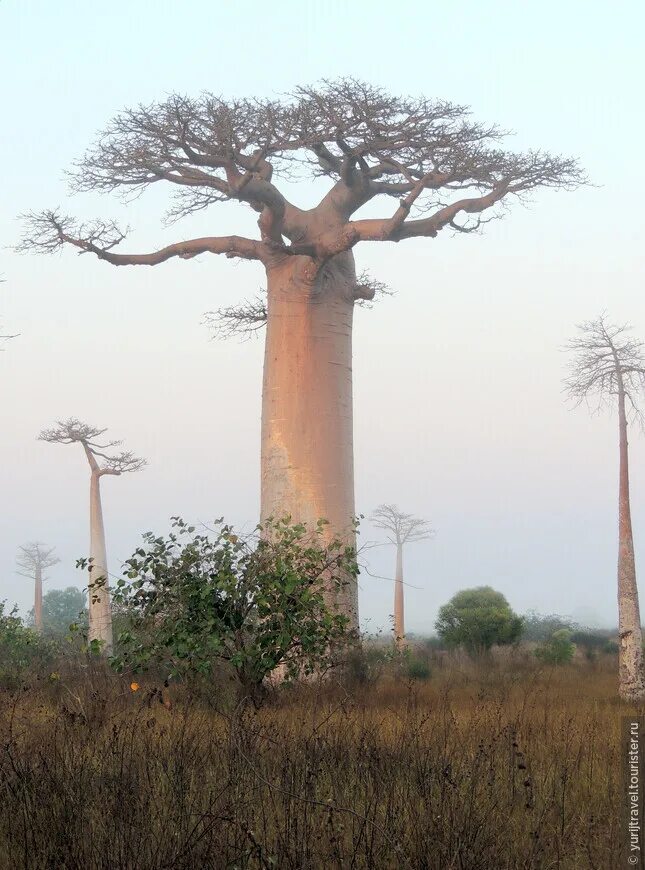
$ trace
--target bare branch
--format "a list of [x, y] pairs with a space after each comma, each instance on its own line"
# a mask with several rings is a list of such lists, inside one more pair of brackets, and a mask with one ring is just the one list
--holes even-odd
[[387, 538], [392, 543], [400, 545], [430, 538], [436, 534], [427, 521], [402, 512], [395, 504], [382, 504], [373, 511], [369, 521], [376, 527], [384, 529], [391, 534]]
[[598, 410], [611, 403], [623, 392], [631, 408], [631, 416], [642, 424], [643, 415], [639, 405], [639, 400], [645, 387], [645, 344], [629, 335], [631, 328], [628, 324], [618, 325], [610, 323], [604, 313], [592, 321], [584, 322], [578, 325], [579, 334], [568, 342], [564, 349], [572, 354], [568, 364], [568, 375], [564, 382], [565, 391], [576, 406], [594, 399]]
[[139, 191], [160, 181], [179, 186], [182, 213], [201, 209], [205, 190], [211, 203], [224, 200], [241, 200], [258, 211], [272, 211], [272, 221], [279, 225], [297, 216], [298, 212], [271, 182], [273, 167], [267, 157], [281, 136], [281, 128], [290, 109], [275, 102], [257, 100], [225, 101], [209, 93], [195, 99], [173, 94], [166, 101], [126, 110], [113, 119], [94, 145], [75, 166], [70, 176], [74, 191], [111, 190]]
[[354, 244], [359, 241], [399, 241], [406, 238], [422, 236], [434, 237], [447, 225], [455, 226], [454, 220], [461, 211], [469, 214], [481, 212], [493, 206], [505, 196], [508, 191], [508, 183], [504, 182], [488, 193], [480, 197], [462, 199], [443, 207], [427, 218], [415, 220], [404, 220], [419, 191], [419, 187], [412, 191], [405, 200], [402, 200], [399, 207], [390, 219], [368, 219], [351, 222], [347, 225], [354, 234]]
[[203, 253], [223, 254], [230, 258], [263, 260], [269, 253], [262, 242], [237, 236], [200, 238], [172, 244], [150, 254], [114, 254], [111, 249], [122, 242], [127, 233], [120, 231], [115, 223], [98, 221], [91, 224], [78, 224], [71, 218], [50, 210], [40, 213], [33, 213], [23, 216], [25, 234], [16, 249], [19, 253], [34, 250], [44, 253], [53, 253], [67, 243], [79, 249], [80, 253], [90, 252], [113, 265], [156, 265], [174, 257], [189, 259]]
[[357, 284], [354, 290], [353, 297], [357, 304], [366, 308], [371, 308], [374, 301], [377, 297], [394, 295], [394, 291], [386, 284], [373, 278], [369, 272], [365, 270], [357, 276]]
[[121, 453], [113, 455], [106, 455], [97, 451], [93, 451], [95, 455], [104, 459], [105, 463], [100, 471], [105, 474], [119, 475], [138, 471], [144, 468], [147, 464], [146, 460], [136, 456], [130, 451], [122, 451]]
[[64, 444], [80, 443], [83, 447], [92, 471], [100, 475], [105, 474], [117, 475], [141, 470], [147, 464], [145, 460], [137, 457], [131, 451], [111, 452], [111, 448], [118, 446], [123, 442], [119, 440], [110, 440], [102, 443], [102, 437], [107, 430], [96, 427], [72, 417], [64, 421], [58, 421], [54, 427], [42, 430], [37, 439], [45, 442]]
[[265, 297], [258, 295], [253, 299], [248, 300], [237, 306], [232, 306], [205, 313], [203, 322], [212, 330], [213, 338], [219, 338], [226, 339], [237, 336], [247, 339], [253, 336], [266, 325], [267, 317], [267, 307]]
[[[538, 151], [514, 154], [501, 149], [506, 133], [496, 126], [473, 121], [467, 108], [444, 101], [393, 95], [355, 79], [345, 78], [298, 89], [279, 100], [256, 99], [228, 100], [207, 92], [194, 99], [175, 94], [163, 101], [122, 111], [111, 123], [70, 174], [75, 191], [120, 191], [132, 196], [161, 181], [178, 194], [168, 216], [172, 220], [223, 201], [242, 201], [259, 214], [260, 238], [210, 237], [180, 242], [147, 254], [121, 254], [113, 251], [127, 236], [113, 221], [80, 224], [55, 211], [27, 215], [25, 235], [18, 249], [53, 252], [66, 243], [116, 265], [155, 265], [173, 257], [189, 258], [207, 252], [270, 262], [285, 255], [311, 257], [317, 266], [361, 241], [397, 241], [418, 236], [433, 237], [447, 225], [457, 232], [476, 232], [486, 223], [479, 215], [509, 199], [526, 196], [539, 187], [572, 189], [588, 181], [575, 160]], [[301, 210], [288, 201], [275, 179], [297, 180], [305, 173], [330, 178], [330, 188], [315, 209]], [[355, 212], [375, 197], [399, 197], [399, 206], [388, 218], [351, 221]], [[472, 223], [459, 220], [460, 214], [478, 215]]]
[[106, 449], [120, 444], [120, 441], [110, 441], [103, 445], [96, 443], [96, 439], [101, 437], [107, 430], [98, 428], [80, 421], [73, 416], [64, 421], [57, 421], [55, 427], [42, 430], [37, 439], [53, 443], [62, 443], [67, 444], [79, 442], [102, 449]]
[[[466, 107], [429, 99], [394, 96], [353, 79], [323, 82], [321, 86], [297, 89], [296, 98], [301, 101], [300, 111], [307, 119], [305, 145], [314, 153], [317, 172], [339, 180], [329, 196], [353, 211], [375, 195], [398, 196], [409, 193], [421, 181], [426, 190], [444, 188], [470, 190], [481, 195], [499, 185], [503, 179], [510, 179], [517, 193], [539, 186], [574, 187], [587, 181], [574, 160], [537, 152], [514, 154], [502, 151], [499, 146], [507, 134], [498, 127], [473, 122]], [[354, 156], [353, 175], [346, 177], [349, 155]], [[356, 182], [359, 166], [362, 177]]]
[[[33, 579], [36, 577], [37, 572], [43, 572], [48, 568], [60, 562], [60, 559], [54, 555], [55, 547], [46, 548], [42, 543], [35, 541], [19, 547], [19, 553], [16, 560], [17, 574]], [[40, 579], [47, 580], [44, 576]]]
[[108, 252], [126, 238], [128, 231], [121, 231], [115, 222], [98, 220], [93, 222], [77, 223], [74, 219], [55, 210], [46, 210], [39, 213], [33, 212], [21, 215], [24, 229], [22, 238], [15, 250], [20, 253], [35, 251], [41, 253], [55, 253], [67, 242], [81, 249], [81, 251]]

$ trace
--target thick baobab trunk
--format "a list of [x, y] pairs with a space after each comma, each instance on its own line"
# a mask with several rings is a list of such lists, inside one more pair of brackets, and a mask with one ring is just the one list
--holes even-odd
[[34, 622], [36, 630], [40, 633], [43, 629], [42, 608], [42, 568], [37, 567], [35, 571], [35, 590], [34, 613]]
[[645, 695], [645, 685], [643, 680], [642, 635], [635, 564], [630, 505], [627, 424], [625, 406], [625, 394], [619, 384], [619, 439], [620, 457], [619, 480], [619, 543], [618, 566], [619, 650], [619, 693], [622, 698], [629, 701], [642, 700]]
[[[268, 312], [263, 384], [261, 469], [261, 519], [289, 517], [295, 522], [303, 522], [313, 529], [319, 519], [329, 520], [329, 531], [354, 544], [353, 518], [354, 514], [352, 371], [352, 349], [353, 293], [356, 282], [352, 253], [345, 253], [336, 257], [324, 267], [313, 286], [302, 279], [294, 258], [268, 271]], [[350, 628], [357, 628], [358, 616], [356, 582], [352, 579], [340, 593], [329, 598], [350, 619]]]
[[403, 545], [397, 542], [395, 585], [394, 612], [394, 635], [395, 645], [398, 650], [403, 649], [405, 642], [404, 611], [403, 570]]
[[105, 537], [102, 510], [100, 488], [100, 472], [94, 470], [91, 475], [90, 496], [90, 555], [91, 561], [90, 584], [96, 584], [99, 580], [103, 581], [102, 585], [91, 588], [89, 596], [89, 641], [97, 640], [102, 643], [101, 649], [104, 654], [111, 653], [113, 644], [111, 611], [108, 587], [108, 576]]

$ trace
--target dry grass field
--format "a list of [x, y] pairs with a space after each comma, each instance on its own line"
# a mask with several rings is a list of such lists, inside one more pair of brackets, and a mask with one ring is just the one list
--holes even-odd
[[258, 711], [245, 704], [236, 711], [225, 703], [225, 686], [192, 693], [177, 687], [170, 709], [158, 702], [162, 694], [144, 683], [134, 692], [129, 681], [91, 669], [0, 696], [0, 868], [179, 870], [191, 868], [339, 868], [409, 868], [487, 870], [543, 868], [609, 870], [620, 865], [620, 715], [634, 712], [616, 701], [615, 660], [608, 656], [598, 662], [539, 669], [527, 656], [477, 666], [456, 659], [436, 664], [428, 681], [413, 681], [386, 673], [365, 686], [307, 685], [281, 690]]

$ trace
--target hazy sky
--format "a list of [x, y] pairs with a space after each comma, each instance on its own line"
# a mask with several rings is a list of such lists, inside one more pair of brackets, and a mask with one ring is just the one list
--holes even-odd
[[[145, 250], [192, 235], [255, 231], [253, 215], [242, 206], [219, 206], [169, 229], [159, 223], [168, 197], [156, 189], [126, 208], [115, 197], [67, 197], [63, 173], [113, 114], [129, 104], [208, 89], [224, 96], [275, 95], [325, 77], [356, 76], [401, 93], [423, 94], [471, 105], [476, 116], [516, 131], [511, 148], [537, 147], [578, 156], [597, 186], [574, 193], [543, 193], [476, 238], [449, 236], [357, 248], [357, 262], [398, 292], [371, 310], [356, 313], [354, 376], [357, 509], [365, 513], [386, 500], [432, 520], [437, 539], [413, 545], [406, 554], [408, 629], [431, 629], [438, 607], [462, 587], [489, 583], [505, 593], [515, 608], [555, 611], [605, 623], [616, 622], [617, 437], [614, 419], [567, 409], [561, 392], [564, 358], [559, 349], [578, 322], [606, 309], [615, 320], [630, 320], [645, 338], [642, 224], [642, 42], [645, 8], [641, 2], [408, 2], [392, 17], [375, 2], [301, 2], [222, 4], [199, 0], [92, 4], [70, 0], [0, 0], [1, 187], [0, 204], [0, 315], [5, 331], [22, 333], [0, 356], [0, 596], [28, 608], [33, 590], [15, 572], [16, 548], [34, 537], [57, 547], [62, 563], [51, 571], [51, 587], [85, 582], [73, 561], [87, 553], [88, 469], [80, 449], [38, 443], [39, 429], [71, 414], [105, 427], [150, 461], [143, 474], [103, 480], [110, 569], [116, 573], [145, 530], [166, 531], [173, 513], [204, 522], [222, 514], [237, 524], [254, 525], [259, 510], [259, 434], [262, 342], [211, 342], [202, 313], [252, 295], [264, 284], [261, 266], [212, 257], [122, 270], [68, 251], [55, 257], [18, 256], [9, 249], [18, 237], [18, 212], [58, 205], [79, 216], [118, 216], [133, 227], [129, 250]], [[632, 433], [633, 512], [638, 561], [645, 568], [645, 437]], [[367, 627], [387, 626], [392, 607], [392, 582], [361, 576], [361, 617]], [[392, 576], [394, 553], [384, 546], [365, 553], [372, 574]], [[363, 541], [382, 541], [381, 532], [364, 526]], [[314, 192], [305, 186], [295, 195], [306, 204]]]

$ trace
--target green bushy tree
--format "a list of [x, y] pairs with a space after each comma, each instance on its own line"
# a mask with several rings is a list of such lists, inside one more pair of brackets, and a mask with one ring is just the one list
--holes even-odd
[[[87, 623], [87, 592], [73, 586], [62, 589], [52, 589], [43, 596], [42, 607], [43, 633], [51, 635], [63, 635], [67, 634], [71, 625], [79, 623], [83, 624]], [[29, 623], [33, 624], [33, 609], [30, 613]]]
[[535, 651], [536, 657], [546, 664], [555, 665], [562, 665], [571, 661], [575, 651], [575, 644], [571, 642], [572, 632], [564, 628], [554, 631], [550, 638], [541, 642]]
[[457, 592], [448, 603], [441, 607], [434, 627], [442, 641], [449, 647], [463, 646], [471, 656], [488, 652], [493, 645], [507, 645], [516, 642], [522, 634], [523, 624], [522, 618], [514, 613], [503, 594], [494, 590], [489, 586], [482, 586]]
[[211, 532], [200, 533], [179, 518], [173, 518], [173, 529], [168, 538], [144, 535], [144, 543], [126, 563], [126, 577], [118, 581], [112, 596], [126, 623], [118, 638], [116, 655], [111, 658], [114, 668], [141, 671], [153, 664], [162, 665], [171, 675], [208, 674], [217, 662], [232, 665], [243, 691], [255, 700], [265, 677], [281, 665], [287, 679], [332, 667], [338, 648], [349, 641], [348, 618], [336, 607], [329, 590], [339, 595], [346, 583], [354, 582], [358, 572], [355, 550], [339, 540], [325, 541], [323, 521], [312, 531], [288, 520], [270, 521], [245, 538], [237, 535], [220, 520]]

